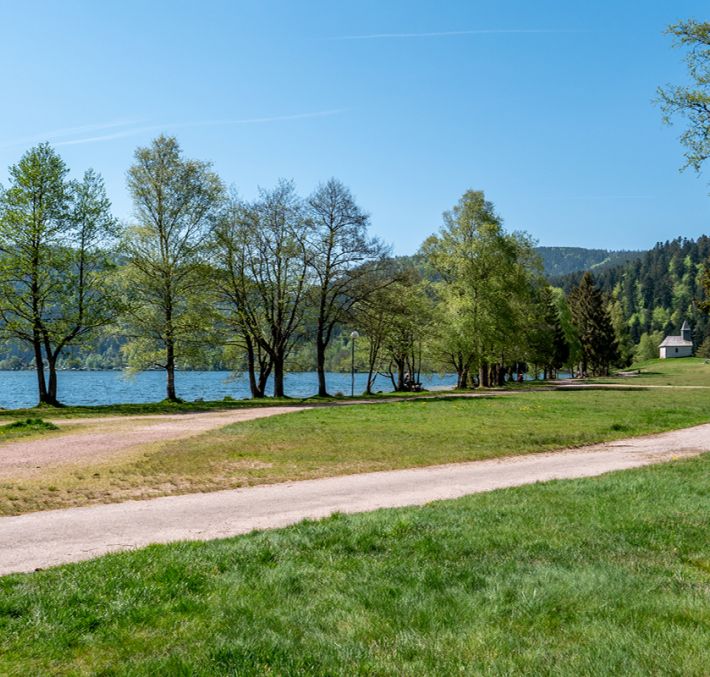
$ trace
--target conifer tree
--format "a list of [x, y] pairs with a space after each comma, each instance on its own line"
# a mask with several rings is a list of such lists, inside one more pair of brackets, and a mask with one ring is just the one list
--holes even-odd
[[539, 293], [539, 298], [535, 307], [535, 315], [537, 320], [529, 333], [529, 359], [534, 364], [542, 367], [544, 372], [544, 378], [554, 377], [555, 373], [566, 363], [570, 354], [570, 349], [561, 320], [557, 300], [550, 286], [545, 286]]
[[578, 331], [581, 347], [581, 370], [584, 375], [590, 369], [594, 375], [607, 375], [611, 364], [618, 360], [618, 347], [612, 323], [601, 291], [595, 284], [592, 274], [586, 271], [579, 285], [570, 295], [570, 305], [574, 323]]

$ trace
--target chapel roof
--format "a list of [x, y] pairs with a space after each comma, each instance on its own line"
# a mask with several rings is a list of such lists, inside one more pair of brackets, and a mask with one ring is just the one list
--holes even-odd
[[692, 347], [693, 345], [692, 341], [684, 340], [682, 336], [666, 336], [663, 341], [658, 347]]

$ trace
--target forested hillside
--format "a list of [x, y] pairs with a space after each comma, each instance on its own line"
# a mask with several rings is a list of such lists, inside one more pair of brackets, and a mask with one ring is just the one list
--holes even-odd
[[[710, 258], [710, 237], [701, 236], [697, 241], [680, 238], [658, 244], [639, 258], [622, 265], [595, 271], [594, 277], [597, 283], [610, 299], [612, 315], [618, 332], [627, 334], [621, 338], [633, 344], [642, 342], [651, 346], [660, 338], [669, 333], [678, 333], [684, 318], [690, 322], [696, 348], [710, 335], [710, 323], [707, 315], [699, 310], [697, 303], [705, 298], [701, 278]], [[553, 279], [553, 283], [568, 292], [578, 284], [582, 276], [581, 272]]]
[[549, 277], [554, 277], [587, 270], [595, 270], [605, 267], [619, 265], [638, 258], [645, 252], [621, 250], [616, 251], [601, 249], [590, 249], [578, 247], [536, 247], [535, 250], [542, 260], [545, 274]]

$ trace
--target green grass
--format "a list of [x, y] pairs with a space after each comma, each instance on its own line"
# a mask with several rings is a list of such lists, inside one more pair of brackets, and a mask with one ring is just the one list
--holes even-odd
[[165, 401], [150, 403], [121, 404], [86, 406], [68, 406], [54, 407], [43, 405], [35, 407], [22, 409], [0, 409], [0, 418], [22, 419], [40, 414], [56, 419], [67, 418], [167, 414], [208, 412], [212, 411], [270, 406], [299, 405], [305, 400], [286, 398], [265, 398], [261, 399], [238, 400], [228, 399], [214, 401], [192, 402], [173, 402]]
[[58, 426], [50, 422], [45, 421], [40, 418], [23, 418], [4, 425], [0, 425], [0, 441], [13, 440], [19, 438], [34, 436], [48, 432], [59, 430]]
[[445, 398], [342, 407], [324, 407], [277, 417], [236, 424], [192, 438], [152, 445], [105, 463], [46, 472], [40, 478], [0, 482], [0, 514], [17, 514], [30, 511], [219, 489], [371, 471], [483, 459], [559, 449], [693, 425], [710, 421], [710, 389], [706, 390], [531, 392], [476, 399]]
[[467, 497], [419, 508], [392, 510], [304, 523], [288, 528], [220, 541], [159, 546], [27, 575], [0, 578], [0, 673], [10, 675], [92, 674], [113, 675], [450, 675], [706, 675], [710, 661], [710, 500], [708, 493], [710, 454], [696, 459], [576, 481], [551, 482]]
[[637, 370], [641, 372], [637, 375], [622, 377], [612, 377], [608, 379], [594, 379], [598, 383], [608, 382], [623, 383], [636, 386], [643, 385], [700, 386], [710, 387], [710, 361], [700, 358], [672, 358], [670, 359], [656, 359], [635, 364], [624, 371], [631, 372]]
[[[239, 399], [226, 398], [221, 400], [172, 402], [165, 400], [157, 402], [75, 406], [71, 405], [56, 407], [44, 405], [20, 409], [0, 409], [0, 418], [20, 419], [41, 414], [55, 419], [93, 417], [201, 413], [224, 410], [276, 406], [299, 406], [305, 404], [324, 404], [357, 400], [380, 400], [425, 398], [438, 395], [438, 391], [424, 391], [420, 392], [385, 392], [369, 395], [359, 394], [352, 398], [348, 396], [340, 396], [296, 398], [287, 397], [279, 398], [268, 397], [260, 399]], [[446, 393], [470, 393], [470, 390], [463, 391], [451, 390]]]

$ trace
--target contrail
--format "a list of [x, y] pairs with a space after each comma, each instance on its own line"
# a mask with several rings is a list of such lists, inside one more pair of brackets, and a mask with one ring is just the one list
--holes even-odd
[[294, 114], [252, 118], [211, 120], [159, 124], [138, 127], [120, 131], [114, 133], [67, 140], [53, 144], [58, 147], [100, 142], [129, 137], [148, 132], [189, 128], [219, 126], [257, 124], [333, 116], [344, 112], [348, 109], [331, 109], [327, 110]]
[[12, 140], [7, 141], [0, 143], [0, 148], [5, 148], [15, 146], [35, 143], [50, 139], [62, 138], [79, 134], [130, 126], [138, 123], [140, 121], [133, 119], [126, 119], [109, 122], [58, 129]]
[[476, 30], [446, 31], [434, 32], [392, 33], [379, 33], [355, 35], [335, 36], [327, 38], [330, 40], [367, 40], [419, 38], [482, 35], [507, 34], [531, 34], [576, 33], [584, 31], [553, 29], [478, 29]]

